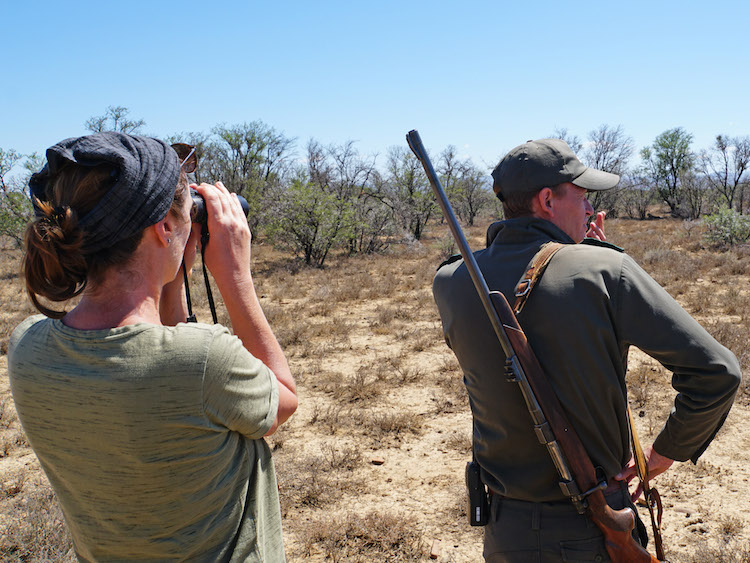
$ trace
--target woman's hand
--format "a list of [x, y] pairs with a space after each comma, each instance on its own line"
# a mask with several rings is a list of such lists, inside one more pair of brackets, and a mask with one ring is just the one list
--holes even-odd
[[221, 181], [213, 185], [205, 183], [191, 186], [205, 199], [209, 239], [204, 251], [204, 260], [222, 292], [222, 285], [227, 284], [233, 285], [250, 282], [251, 235], [246, 216], [236, 194], [230, 193]]

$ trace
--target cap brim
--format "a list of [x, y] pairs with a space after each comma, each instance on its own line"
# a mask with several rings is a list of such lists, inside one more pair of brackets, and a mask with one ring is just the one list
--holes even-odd
[[573, 184], [590, 191], [599, 191], [611, 189], [619, 183], [620, 176], [612, 173], [606, 172], [591, 168], [587, 168], [584, 172], [571, 181]]

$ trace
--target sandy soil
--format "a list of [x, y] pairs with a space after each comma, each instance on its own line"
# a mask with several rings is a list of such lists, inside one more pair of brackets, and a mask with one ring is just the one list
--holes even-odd
[[[300, 410], [271, 440], [280, 484], [287, 551], [290, 561], [355, 560], [405, 560], [396, 547], [390, 555], [364, 550], [360, 556], [332, 557], [320, 542], [311, 541], [311, 530], [328, 517], [340, 525], [353, 515], [397, 515], [401, 524], [420, 539], [422, 560], [428, 560], [431, 549], [441, 563], [481, 561], [482, 530], [467, 526], [463, 474], [469, 456], [471, 419], [456, 363], [440, 336], [439, 320], [430, 293], [430, 281], [440, 253], [418, 249], [401, 255], [333, 264], [326, 272], [308, 271], [294, 273], [265, 269], [262, 257], [257, 280], [265, 309], [280, 335], [299, 385]], [[750, 407], [736, 403], [723, 429], [698, 464], [680, 463], [654, 481], [664, 502], [663, 534], [667, 554], [671, 562], [692, 561], [702, 549], [725, 545], [750, 546], [750, 428], [747, 423]], [[0, 538], [12, 504], [23, 503], [24, 492], [46, 481], [14, 418], [7, 377], [7, 356], [0, 356], [0, 441], [4, 447], [0, 449]], [[669, 412], [673, 396], [667, 371], [637, 350], [631, 354], [632, 368], [649, 381], [631, 381], [631, 395], [646, 399], [645, 406], [633, 403], [642, 443], [650, 443]], [[399, 415], [399, 424], [385, 424], [385, 418]]]

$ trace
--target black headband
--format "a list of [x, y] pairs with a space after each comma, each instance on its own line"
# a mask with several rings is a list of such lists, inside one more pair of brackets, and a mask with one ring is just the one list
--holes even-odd
[[[106, 132], [75, 138], [66, 139], [46, 150], [47, 163], [41, 171], [33, 175], [29, 182], [30, 192], [37, 217], [42, 213], [36, 205], [36, 197], [41, 201], [48, 201], [47, 186], [62, 168], [69, 163], [91, 167], [103, 164], [113, 165], [117, 170], [117, 180], [92, 210], [79, 219], [79, 226], [85, 231], [84, 252], [91, 253], [107, 248], [124, 239], [163, 219], [171, 207], [180, 171], [177, 155], [170, 145], [160, 140], [116, 132]], [[54, 207], [60, 202], [50, 202]]]

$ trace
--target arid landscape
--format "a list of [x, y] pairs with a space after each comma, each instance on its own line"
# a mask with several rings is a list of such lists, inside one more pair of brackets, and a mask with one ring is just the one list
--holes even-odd
[[[446, 227], [433, 225], [420, 241], [395, 241], [383, 255], [364, 257], [332, 256], [324, 269], [308, 268], [261, 241], [254, 246], [253, 269], [264, 309], [289, 359], [299, 387], [300, 409], [271, 439], [279, 481], [288, 561], [415, 561], [468, 562], [481, 561], [482, 530], [467, 525], [463, 472], [470, 455], [471, 418], [458, 364], [444, 343], [430, 287], [437, 264], [454, 251]], [[750, 388], [745, 380], [724, 428], [697, 464], [679, 462], [652, 484], [659, 489], [664, 503], [663, 535], [667, 556], [672, 563], [750, 562], [750, 427]], [[714, 249], [704, 242], [701, 223], [662, 219], [643, 221], [616, 219], [607, 222], [609, 240], [623, 247], [720, 341], [737, 354], [746, 377], [750, 368], [750, 248]], [[18, 274], [20, 253], [7, 243], [1, 258], [0, 375], [0, 561], [75, 561], [71, 545], [53, 495], [16, 417], [7, 379], [7, 341], [14, 326], [33, 311]], [[668, 371], [635, 349], [630, 356], [629, 395], [644, 446], [658, 433], [674, 398]], [[192, 285], [200, 321], [211, 320], [198, 271]], [[482, 247], [487, 219], [467, 231], [473, 249]], [[220, 323], [227, 321], [219, 304]]]

